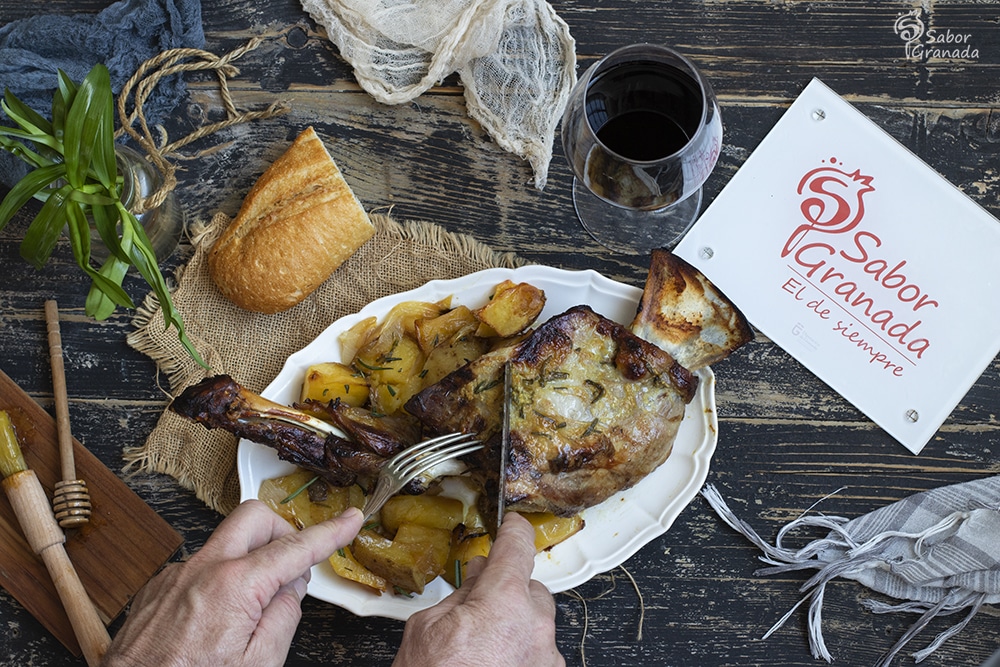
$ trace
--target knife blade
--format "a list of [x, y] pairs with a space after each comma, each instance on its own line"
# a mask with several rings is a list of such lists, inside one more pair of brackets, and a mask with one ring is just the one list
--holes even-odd
[[506, 497], [505, 493], [507, 464], [510, 448], [510, 424], [512, 404], [512, 373], [510, 361], [504, 364], [503, 391], [503, 406], [499, 461], [497, 505], [497, 522], [496, 527], [498, 531], [502, 523], [505, 511]]

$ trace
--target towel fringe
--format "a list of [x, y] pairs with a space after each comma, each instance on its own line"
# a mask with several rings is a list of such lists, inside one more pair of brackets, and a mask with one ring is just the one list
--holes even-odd
[[[912, 540], [916, 557], [924, 556], [929, 541], [957, 530], [971, 515], [965, 511], [955, 511], [923, 530], [915, 532], [883, 531], [862, 542], [856, 540], [843, 528], [849, 521], [843, 517], [823, 516], [800, 516], [781, 528], [773, 545], [763, 540], [750, 525], [736, 516], [713, 485], [705, 484], [700, 493], [724, 522], [745, 537], [764, 553], [759, 559], [771, 566], [755, 570], [755, 575], [768, 575], [810, 569], [818, 570], [798, 589], [806, 594], [774, 624], [761, 638], [766, 639], [783, 626], [804, 603], [809, 602], [807, 632], [812, 656], [832, 662], [833, 658], [826, 646], [822, 631], [822, 607], [827, 583], [838, 577], [852, 578], [866, 569], [892, 566], [878, 555], [877, 549], [890, 539], [900, 538]], [[924, 648], [912, 654], [917, 662], [921, 662], [968, 624], [987, 600], [987, 593], [963, 591], [953, 587], [937, 603], [914, 601], [892, 604], [870, 599], [862, 601], [862, 605], [874, 613], [914, 612], [923, 614], [877, 662], [875, 667], [887, 667], [903, 648], [935, 618], [972, 607], [963, 620], [940, 633]], [[831, 531], [826, 537], [814, 540], [796, 551], [782, 544], [791, 533], [805, 527], [820, 527]], [[821, 560], [832, 548], [839, 555], [833, 560]]]

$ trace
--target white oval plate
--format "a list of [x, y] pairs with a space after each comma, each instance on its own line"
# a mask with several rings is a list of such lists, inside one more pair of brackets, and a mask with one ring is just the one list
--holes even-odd
[[[569, 539], [536, 557], [533, 576], [554, 592], [565, 591], [623, 563], [643, 546], [666, 531], [703, 485], [717, 441], [717, 421], [714, 399], [714, 376], [709, 368], [699, 372], [699, 390], [687, 411], [671, 454], [665, 462], [637, 485], [584, 512], [585, 528]], [[396, 303], [415, 300], [433, 302], [453, 295], [452, 305], [482, 306], [495, 286], [506, 279], [531, 284], [545, 291], [546, 305], [539, 319], [540, 323], [576, 305], [585, 304], [604, 316], [626, 325], [633, 319], [642, 290], [616, 282], [593, 271], [569, 271], [543, 266], [530, 266], [513, 269], [489, 269], [451, 280], [436, 280], [414, 290], [378, 299], [357, 313], [337, 320], [304, 348], [289, 357], [279, 374], [261, 394], [285, 406], [297, 401], [306, 368], [315, 363], [340, 360], [339, 335], [361, 319], [373, 315], [381, 319]], [[415, 612], [436, 604], [454, 589], [439, 577], [420, 596], [375, 595], [370, 589], [336, 576], [327, 562], [314, 567], [308, 591], [312, 596], [338, 605], [360, 616], [374, 615], [404, 620]], [[273, 449], [241, 439], [238, 451], [238, 469], [242, 500], [256, 497], [263, 480], [291, 472], [295, 467], [278, 459]]]

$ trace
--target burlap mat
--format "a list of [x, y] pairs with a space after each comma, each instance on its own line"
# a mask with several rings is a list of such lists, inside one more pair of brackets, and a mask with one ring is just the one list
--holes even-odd
[[[371, 215], [377, 233], [309, 298], [286, 312], [270, 315], [249, 312], [234, 306], [217, 291], [208, 274], [205, 255], [230, 219], [220, 213], [194, 240], [195, 252], [188, 265], [178, 272], [178, 285], [172, 300], [182, 315], [191, 340], [213, 370], [207, 372], [188, 356], [173, 329], [165, 331], [158, 302], [151, 296], [138, 311], [133, 323], [137, 329], [127, 337], [128, 344], [152, 358], [168, 380], [171, 397], [205, 376], [225, 372], [252, 391], [261, 392], [279, 372], [287, 356], [306, 345], [336, 319], [358, 311], [376, 298], [414, 288], [434, 279], [448, 279], [492, 267], [514, 267], [524, 263], [513, 254], [501, 254], [467, 236], [450, 233], [433, 224], [421, 222], [399, 223], [384, 215]], [[236, 468], [237, 439], [224, 431], [212, 431], [165, 410], [144, 446], [125, 450], [128, 471], [163, 473], [172, 476], [212, 508], [226, 515], [239, 503], [239, 485]]]

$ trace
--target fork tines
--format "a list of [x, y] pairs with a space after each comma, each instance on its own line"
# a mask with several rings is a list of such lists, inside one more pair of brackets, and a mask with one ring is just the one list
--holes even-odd
[[470, 434], [454, 433], [429, 440], [409, 448], [388, 462], [401, 478], [411, 478], [426, 472], [440, 462], [468, 454], [481, 448], [483, 444]]
[[416, 477], [429, 471], [439, 464], [482, 448], [482, 443], [470, 434], [452, 433], [419, 443], [404, 450], [385, 463], [380, 472], [375, 488], [366, 500], [363, 510], [365, 520], [371, 517], [388, 499]]

